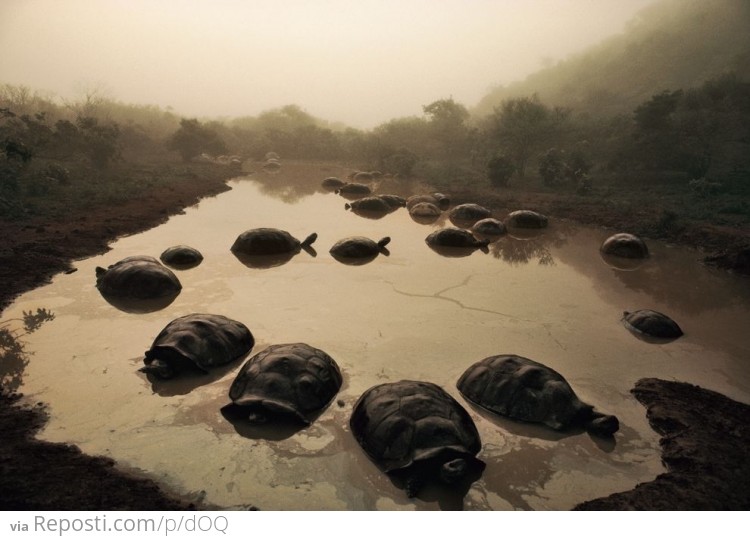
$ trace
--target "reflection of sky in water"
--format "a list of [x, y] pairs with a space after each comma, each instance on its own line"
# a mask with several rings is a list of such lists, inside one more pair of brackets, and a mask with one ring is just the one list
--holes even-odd
[[[107, 254], [76, 263], [77, 273], [57, 276], [52, 284], [26, 294], [4, 312], [9, 329], [19, 329], [22, 312], [46, 307], [56, 317], [23, 337], [23, 357], [2, 362], [18, 380], [25, 366], [21, 392], [50, 406], [51, 420], [41, 435], [47, 440], [73, 442], [89, 453], [109, 455], [183, 492], [206, 491], [206, 501], [228, 506], [256, 505], [265, 509], [432, 509], [463, 507], [469, 509], [567, 509], [581, 501], [627, 489], [662, 472], [657, 435], [649, 428], [643, 408], [629, 393], [637, 379], [649, 376], [692, 382], [746, 402], [750, 401], [750, 368], [744, 360], [750, 349], [748, 330], [749, 281], [701, 267], [697, 253], [650, 242], [651, 258], [635, 271], [621, 271], [604, 264], [597, 249], [608, 233], [552, 220], [548, 229], [521, 237], [505, 236], [466, 257], [444, 257], [431, 250], [423, 240], [431, 231], [451, 224], [444, 216], [429, 225], [417, 224], [403, 208], [374, 221], [344, 210], [345, 199], [320, 187], [322, 178], [346, 173], [333, 167], [284, 164], [278, 175], [260, 174], [232, 183], [233, 191], [204, 201], [156, 230], [118, 240]], [[222, 314], [247, 324], [256, 339], [254, 353], [272, 344], [302, 341], [328, 352], [342, 368], [346, 381], [333, 403], [310, 427], [295, 431], [241, 431], [220, 412], [239, 363], [207, 381], [154, 387], [138, 369], [154, 337], [172, 318], [198, 312]], [[487, 465], [480, 479], [471, 485], [463, 499], [432, 488], [411, 501], [364, 454], [349, 433], [348, 417], [359, 395], [374, 384], [404, 379], [435, 381], [463, 403], [477, 423], [484, 446], [479, 456]], [[466, 367], [488, 355], [514, 353], [542, 362], [564, 375], [581, 399], [619, 418], [622, 427], [611, 444], [584, 434], [563, 435], [487, 415], [462, 399], [454, 384]], [[138, 314], [122, 312], [108, 304], [95, 289], [94, 270], [130, 255], [157, 255], [176, 243], [199, 249], [205, 260], [193, 269], [180, 271], [183, 292], [164, 309]], [[228, 250], [239, 233], [254, 227], [279, 227], [299, 238], [317, 232], [316, 257], [303, 252], [277, 266], [247, 268]], [[632, 336], [620, 323], [623, 311], [648, 308], [664, 312], [677, 321], [687, 335], [666, 345], [650, 345]], [[389, 253], [357, 267], [338, 263], [328, 252], [333, 243], [348, 236], [391, 237]], [[407, 196], [413, 186], [383, 179], [377, 191]]]

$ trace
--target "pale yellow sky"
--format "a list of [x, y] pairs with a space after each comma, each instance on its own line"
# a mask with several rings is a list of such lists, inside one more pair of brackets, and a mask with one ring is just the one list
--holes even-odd
[[215, 0], [0, 0], [0, 83], [24, 85], [70, 99], [80, 95], [80, 87], [105, 87], [110, 97], [129, 103], [169, 106], [182, 115], [204, 117], [255, 115], [267, 109], [296, 103], [315, 116], [367, 129], [393, 118], [421, 114], [423, 105], [449, 96], [471, 108], [493, 85], [514, 82], [539, 69], [545, 59], [558, 60], [622, 31], [629, 18], [654, 0]]

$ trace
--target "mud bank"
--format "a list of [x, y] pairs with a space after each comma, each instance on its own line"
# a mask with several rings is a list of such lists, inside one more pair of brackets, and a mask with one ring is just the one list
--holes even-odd
[[662, 459], [668, 471], [650, 482], [638, 485], [635, 489], [579, 504], [576, 510], [746, 510], [750, 508], [750, 460], [747, 456], [747, 447], [750, 443], [750, 406], [732, 400], [720, 394], [690, 384], [647, 378], [638, 381], [632, 393], [646, 408], [650, 425], [661, 435]]

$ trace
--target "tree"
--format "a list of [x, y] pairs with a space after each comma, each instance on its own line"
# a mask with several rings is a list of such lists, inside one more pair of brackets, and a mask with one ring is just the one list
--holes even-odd
[[499, 155], [492, 158], [487, 165], [487, 175], [490, 182], [493, 186], [499, 187], [506, 186], [515, 171], [515, 167], [511, 161], [511, 160], [504, 156]]
[[506, 100], [488, 119], [486, 129], [488, 136], [493, 139], [500, 149], [504, 151], [513, 163], [519, 176], [524, 177], [529, 160], [541, 151], [557, 133], [560, 127], [567, 118], [569, 111], [559, 108], [550, 108], [540, 102], [538, 95], [530, 97]]
[[468, 129], [465, 122], [469, 117], [469, 113], [466, 107], [456, 102], [451, 98], [438, 100], [423, 107], [423, 111], [428, 117], [428, 131], [430, 136], [436, 144], [439, 155], [452, 162], [460, 155], [466, 152], [468, 137]]
[[217, 132], [200, 124], [197, 119], [182, 119], [180, 123], [180, 128], [167, 140], [167, 147], [171, 150], [178, 151], [182, 157], [183, 161], [187, 162], [204, 152], [215, 155], [226, 152], [226, 148], [223, 141], [219, 136]]

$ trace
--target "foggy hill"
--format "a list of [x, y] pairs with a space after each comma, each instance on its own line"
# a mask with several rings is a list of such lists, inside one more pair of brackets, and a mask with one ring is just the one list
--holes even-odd
[[531, 75], [524, 80], [494, 89], [480, 101], [472, 112], [479, 116], [488, 114], [505, 99], [537, 94], [545, 104], [582, 109], [598, 114], [626, 113], [658, 92], [698, 86], [707, 80], [732, 71], [744, 80], [750, 80], [750, 4], [747, 0], [664, 0], [641, 11], [628, 25], [625, 31], [581, 53]]

